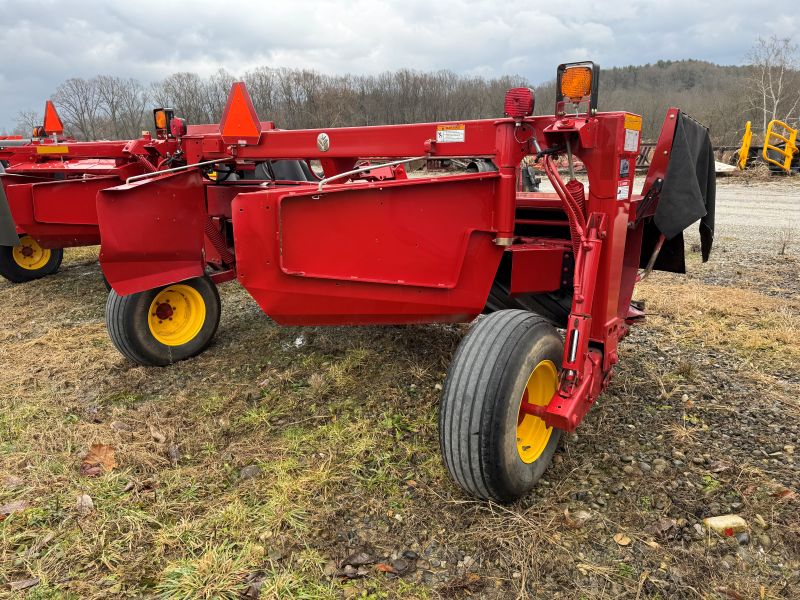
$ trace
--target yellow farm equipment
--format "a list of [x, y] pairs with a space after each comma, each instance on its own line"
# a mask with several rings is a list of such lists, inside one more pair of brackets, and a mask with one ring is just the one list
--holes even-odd
[[782, 121], [772, 119], [767, 126], [763, 146], [752, 146], [753, 135], [751, 122], [747, 121], [738, 154], [737, 165], [740, 170], [744, 169], [759, 157], [770, 166], [772, 171], [782, 171], [788, 173], [793, 170], [798, 170], [800, 154], [798, 147], [798, 129], [794, 128]]

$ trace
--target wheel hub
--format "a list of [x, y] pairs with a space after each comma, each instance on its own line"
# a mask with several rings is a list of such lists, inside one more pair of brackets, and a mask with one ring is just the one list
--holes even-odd
[[15, 263], [20, 267], [26, 270], [35, 271], [44, 268], [50, 260], [51, 256], [51, 250], [41, 246], [31, 237], [25, 235], [20, 239], [20, 244], [14, 247], [12, 251], [12, 255]]
[[172, 307], [166, 302], [165, 302], [158, 305], [154, 314], [159, 320], [167, 320], [173, 316], [174, 312]]
[[200, 332], [205, 322], [206, 316], [206, 306], [202, 295], [193, 287], [183, 284], [177, 284], [168, 287], [158, 292], [152, 301], [148, 313], [148, 324], [150, 332], [157, 341], [165, 345], [174, 347], [183, 345], [193, 340]]
[[538, 459], [547, 446], [553, 430], [539, 417], [531, 413], [537, 412], [532, 408], [546, 406], [550, 401], [557, 388], [558, 376], [557, 370], [553, 362], [549, 360], [543, 360], [535, 367], [529, 378], [522, 396], [518, 413], [516, 437], [517, 452], [523, 462], [529, 464]]

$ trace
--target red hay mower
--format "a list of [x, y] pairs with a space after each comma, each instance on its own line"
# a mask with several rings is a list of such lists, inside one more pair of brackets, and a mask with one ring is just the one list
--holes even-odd
[[[645, 269], [683, 270], [683, 229], [700, 218], [704, 260], [710, 251], [713, 229], [713, 160], [706, 130], [676, 109], [669, 109], [641, 195], [632, 193], [642, 120], [637, 114], [597, 111], [598, 68], [590, 62], [560, 65], [556, 87], [561, 91], [553, 116], [533, 116], [534, 92], [524, 87], [508, 91], [504, 118], [373, 127], [281, 130], [257, 117], [244, 83], [234, 83], [220, 125], [188, 125], [165, 109], [155, 111], [156, 132], [131, 141], [77, 142], [62, 138], [63, 128], [51, 115], [37, 139], [0, 141], [0, 158], [8, 162], [0, 205], [0, 275], [20, 282], [56, 271], [63, 247], [101, 243], [100, 264], [111, 288], [105, 314], [113, 345], [130, 360], [143, 365], [165, 365], [194, 356], [209, 347], [218, 325], [221, 307], [216, 285], [237, 278], [269, 317], [281, 324], [302, 325], [467, 322], [484, 313], [460, 344], [448, 372], [440, 408], [440, 441], [444, 462], [455, 481], [473, 496], [504, 502], [522, 496], [533, 487], [549, 463], [562, 431], [573, 431], [608, 384], [618, 357], [618, 343], [644, 314], [632, 304], [633, 288]], [[482, 172], [433, 177], [408, 177], [403, 166], [415, 159], [477, 158], [492, 167]], [[540, 159], [555, 192], [520, 192], [520, 162], [529, 155]], [[553, 161], [564, 157], [584, 164], [589, 187], [572, 176], [564, 182]]]

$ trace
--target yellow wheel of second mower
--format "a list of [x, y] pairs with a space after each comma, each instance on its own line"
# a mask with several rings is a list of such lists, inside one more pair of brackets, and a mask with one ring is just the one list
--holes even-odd
[[149, 366], [165, 366], [194, 356], [206, 349], [211, 342], [218, 326], [221, 307], [217, 287], [208, 277], [199, 277], [190, 280], [126, 296], [119, 296], [113, 289], [109, 294], [106, 307], [106, 323], [112, 342], [121, 353], [136, 363]]
[[20, 241], [19, 245], [13, 247], [12, 253], [15, 263], [22, 268], [27, 270], [34, 271], [38, 270], [47, 264], [51, 256], [51, 250], [41, 246], [32, 238], [28, 236], [23, 236]]
[[0, 246], [0, 275], [12, 282], [17, 283], [25, 282], [40, 278], [54, 273], [59, 269], [63, 256], [63, 250], [44, 248], [33, 238], [27, 235], [21, 235], [19, 244], [15, 246]]

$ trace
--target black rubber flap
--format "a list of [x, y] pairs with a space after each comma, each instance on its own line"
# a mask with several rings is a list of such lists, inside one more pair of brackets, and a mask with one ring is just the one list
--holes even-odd
[[[685, 265], [683, 231], [699, 220], [699, 229], [703, 262], [708, 260], [712, 248], [714, 233], [715, 196], [715, 162], [712, 145], [706, 128], [683, 113], [679, 113], [670, 159], [653, 222], [658, 231], [667, 238], [653, 268], [660, 270], [685, 273]], [[643, 247], [643, 261], [647, 255], [648, 247], [652, 248], [658, 235], [651, 227], [647, 227]]]
[[[0, 246], [15, 246], [19, 244], [19, 238], [16, 232], [16, 228], [11, 213], [3, 187], [0, 184]], [[2, 164], [0, 164], [0, 176], [4, 171]]]

